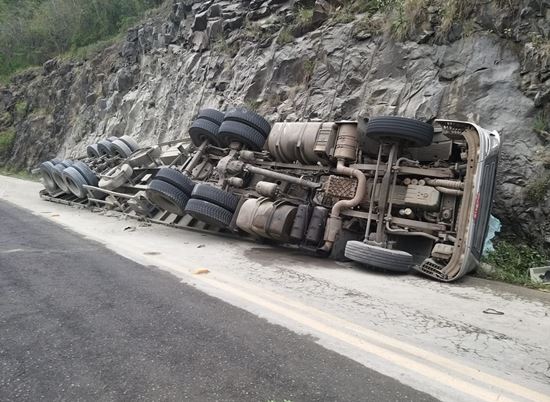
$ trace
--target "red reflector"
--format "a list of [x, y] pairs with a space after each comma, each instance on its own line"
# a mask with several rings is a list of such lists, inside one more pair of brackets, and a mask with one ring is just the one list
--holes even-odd
[[474, 216], [473, 216], [475, 221], [477, 221], [478, 216], [479, 212], [480, 200], [480, 193], [478, 193], [476, 199], [474, 210]]

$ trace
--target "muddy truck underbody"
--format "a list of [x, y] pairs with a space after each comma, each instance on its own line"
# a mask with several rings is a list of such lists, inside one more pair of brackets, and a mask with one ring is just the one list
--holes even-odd
[[184, 228], [192, 228], [276, 243], [321, 256], [353, 260], [369, 266], [402, 272], [414, 269], [441, 281], [452, 281], [475, 269], [481, 255], [492, 202], [500, 141], [498, 133], [485, 130], [471, 123], [437, 119], [433, 125], [396, 116], [378, 117], [356, 121], [275, 123], [273, 127], [259, 115], [245, 109], [235, 109], [224, 112], [205, 108], [189, 128], [189, 139], [142, 148], [129, 137], [113, 137], [88, 146], [88, 155], [77, 160], [54, 160], [42, 163], [40, 169], [46, 189], [41, 192], [42, 198], [51, 201], [117, 210], [133, 217]]

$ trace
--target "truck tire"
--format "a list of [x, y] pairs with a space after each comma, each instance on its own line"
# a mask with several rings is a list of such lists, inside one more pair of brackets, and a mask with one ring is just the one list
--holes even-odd
[[74, 163], [74, 161], [70, 160], [65, 160], [61, 161], [54, 165], [56, 165], [56, 166], [60, 165], [64, 167], [65, 168], [73, 165]]
[[223, 208], [231, 212], [235, 212], [240, 198], [233, 194], [215, 187], [208, 184], [203, 183], [199, 183], [195, 185], [195, 186], [191, 194], [191, 199], [197, 199], [210, 202]]
[[189, 130], [189, 134], [192, 141], [195, 146], [200, 146], [205, 140], [209, 140], [212, 145], [219, 146], [220, 144], [218, 133], [219, 127], [215, 122], [201, 118], [197, 118], [192, 124]]
[[198, 220], [217, 227], [226, 227], [230, 225], [233, 215], [233, 213], [223, 208], [222, 207], [206, 201], [192, 198], [186, 205], [185, 212]]
[[71, 193], [66, 184], [63, 178], [62, 174], [64, 169], [68, 167], [73, 165], [73, 161], [69, 160], [65, 160], [55, 165], [52, 171], [52, 177], [59, 188], [63, 192], [68, 194]]
[[100, 153], [98, 148], [98, 144], [90, 144], [92, 145], [88, 145], [86, 150], [87, 154], [88, 157], [93, 158], [98, 158], [100, 157]]
[[155, 180], [159, 180], [170, 184], [186, 194], [188, 197], [192, 193], [195, 183], [186, 175], [174, 169], [165, 167], [160, 169], [157, 173], [154, 178]]
[[100, 156], [113, 156], [113, 147], [111, 142], [107, 140], [102, 140], [97, 143], [97, 148]]
[[404, 142], [413, 146], [427, 146], [431, 144], [433, 139], [434, 131], [433, 127], [429, 124], [413, 119], [394, 116], [384, 116], [380, 117], [374, 117], [369, 120], [366, 126], [366, 137], [382, 142], [385, 141], [396, 142]]
[[98, 183], [98, 178], [94, 172], [84, 163], [80, 161], [75, 161], [73, 165], [70, 167], [72, 167], [78, 171], [84, 178], [87, 184], [92, 186], [97, 187]]
[[39, 167], [40, 171], [43, 181], [44, 186], [49, 193], [53, 193], [58, 192], [59, 188], [55, 181], [53, 176], [54, 172], [55, 165], [50, 161], [42, 162]]
[[345, 256], [351, 260], [375, 267], [391, 271], [403, 273], [409, 272], [413, 264], [413, 259], [412, 255], [406, 252], [398, 250], [392, 250], [367, 244], [360, 241], [349, 241], [346, 243]]
[[112, 147], [113, 156], [118, 156], [123, 159], [125, 159], [129, 157], [133, 152], [129, 146], [123, 141], [119, 139], [117, 139], [111, 143]]
[[271, 125], [261, 116], [256, 113], [243, 108], [237, 108], [226, 112], [224, 121], [234, 121], [242, 123], [247, 125], [253, 128], [260, 133], [261, 133], [264, 138], [267, 138], [271, 130]]
[[130, 149], [132, 152], [132, 153], [140, 149], [140, 147], [139, 145], [134, 139], [127, 135], [124, 135], [120, 137], [119, 140], [126, 144]]
[[65, 183], [64, 179], [62, 174], [64, 169], [65, 169], [69, 166], [63, 166], [62, 164], [58, 164], [53, 167], [51, 174], [52, 172], [52, 177], [59, 189], [64, 193], [70, 193], [70, 191]]
[[207, 108], [199, 111], [198, 116], [197, 114], [197, 119], [203, 119], [208, 120], [219, 126], [221, 125], [224, 119], [225, 115], [224, 113], [217, 110], [215, 109]]
[[261, 151], [265, 143], [266, 139], [260, 132], [246, 124], [237, 121], [225, 120], [219, 128], [218, 135], [223, 146], [228, 146], [233, 142], [238, 142], [244, 145], [249, 149], [255, 151]]
[[150, 202], [159, 208], [180, 216], [185, 215], [185, 209], [189, 199], [187, 195], [179, 189], [170, 184], [160, 180], [152, 180], [149, 185], [148, 189], [146, 191], [146, 197]]
[[65, 168], [62, 173], [64, 181], [69, 191], [74, 194], [78, 198], [87, 198], [87, 191], [83, 186], [87, 184], [86, 180], [78, 170], [71, 166], [72, 167]]

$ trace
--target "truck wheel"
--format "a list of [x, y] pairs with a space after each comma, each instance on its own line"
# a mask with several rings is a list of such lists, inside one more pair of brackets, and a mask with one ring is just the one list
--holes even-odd
[[223, 146], [227, 146], [233, 142], [238, 142], [244, 145], [254, 151], [261, 151], [266, 140], [264, 136], [260, 132], [246, 124], [237, 121], [225, 120], [220, 127], [218, 134], [221, 142]]
[[64, 169], [62, 175], [65, 183], [70, 192], [74, 194], [78, 198], [87, 198], [87, 191], [83, 186], [87, 184], [86, 180], [78, 170], [71, 166]]
[[44, 186], [49, 193], [54, 193], [59, 190], [59, 189], [54, 179], [53, 174], [55, 166], [51, 161], [48, 161], [41, 163], [39, 168], [43, 181]]
[[224, 119], [225, 115], [224, 113], [217, 110], [215, 109], [207, 108], [199, 111], [197, 118], [198, 119], [203, 119], [208, 120], [220, 127]]
[[113, 190], [123, 185], [128, 182], [131, 177], [133, 173], [133, 169], [128, 164], [124, 164], [121, 166], [115, 167], [109, 170], [99, 181], [98, 186], [101, 188], [108, 190]]
[[112, 152], [113, 156], [118, 156], [121, 158], [125, 159], [127, 158], [133, 153], [130, 147], [123, 141], [119, 139], [117, 139], [111, 143], [112, 147]]
[[264, 138], [267, 138], [271, 130], [271, 125], [261, 116], [253, 112], [243, 108], [237, 108], [226, 112], [224, 121], [234, 121], [242, 123], [249, 126], [253, 128], [260, 133], [261, 133]]
[[369, 120], [366, 126], [366, 136], [381, 142], [385, 141], [394, 142], [404, 142], [413, 146], [427, 146], [431, 144], [433, 139], [434, 131], [433, 127], [429, 124], [414, 119], [392, 116], [384, 116], [380, 117], [374, 117]]
[[239, 199], [236, 195], [207, 184], [201, 183], [195, 184], [195, 186], [191, 194], [191, 198], [194, 199], [204, 200], [219, 206], [231, 212], [235, 212], [239, 201]]
[[160, 169], [157, 173], [154, 178], [155, 180], [159, 180], [170, 184], [175, 187], [189, 196], [192, 192], [195, 184], [188, 176], [174, 169], [169, 168], [165, 167]]
[[88, 145], [86, 150], [87, 154], [88, 157], [93, 158], [98, 158], [100, 157], [100, 153], [98, 148], [98, 144], [90, 144], [92, 145]]
[[219, 126], [211, 121], [201, 118], [197, 118], [192, 124], [189, 130], [189, 134], [192, 141], [195, 146], [200, 146], [205, 140], [209, 140], [212, 145], [219, 146], [220, 144], [218, 134]]
[[195, 199], [190, 199], [185, 209], [186, 213], [201, 221], [213, 226], [222, 227], [227, 227], [231, 222], [233, 215], [233, 213], [217, 205], [203, 200]]
[[156, 206], [171, 213], [181, 216], [185, 215], [185, 207], [189, 200], [189, 197], [179, 189], [168, 183], [158, 180], [152, 180], [146, 192], [146, 196], [149, 201]]
[[139, 145], [134, 139], [127, 135], [124, 135], [120, 137], [119, 140], [126, 144], [130, 149], [132, 152], [132, 153], [140, 149], [140, 147]]
[[348, 241], [346, 245], [345, 254], [346, 257], [352, 260], [363, 264], [396, 272], [407, 273], [412, 267], [413, 263], [413, 259], [412, 255], [406, 252], [398, 250], [392, 250], [367, 244], [360, 241]]
[[111, 142], [107, 140], [102, 140], [97, 143], [97, 148], [100, 156], [113, 156], [113, 147]]
[[65, 160], [53, 166], [52, 173], [52, 177], [59, 188], [59, 189], [65, 193], [71, 193], [66, 184], [63, 178], [62, 174], [64, 169], [68, 167], [73, 165], [73, 161], [69, 160]]
[[72, 166], [75, 169], [83, 176], [87, 183], [86, 184], [97, 187], [98, 183], [98, 179], [95, 173], [84, 163], [80, 161], [75, 161]]
[[53, 167], [51, 174], [52, 172], [52, 177], [58, 187], [62, 192], [66, 193], [70, 193], [70, 191], [65, 183], [62, 175], [63, 171], [66, 167], [60, 164], [58, 164]]

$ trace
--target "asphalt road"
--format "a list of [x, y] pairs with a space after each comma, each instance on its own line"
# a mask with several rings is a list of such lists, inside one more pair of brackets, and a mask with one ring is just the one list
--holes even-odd
[[250, 401], [403, 401], [427, 401], [433, 398], [321, 347], [308, 337], [299, 335], [205, 294], [164, 272], [132, 262], [43, 218], [35, 216], [8, 203], [0, 202], [0, 401], [71, 400], [129, 400]]

